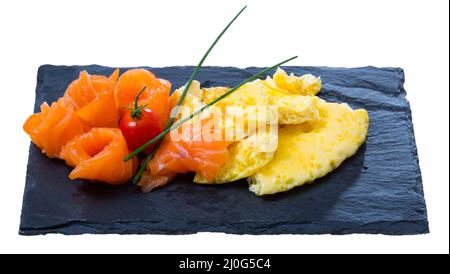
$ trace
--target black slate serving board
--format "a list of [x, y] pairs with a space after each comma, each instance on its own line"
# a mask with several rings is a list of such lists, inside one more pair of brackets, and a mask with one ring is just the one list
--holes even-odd
[[[376, 233], [398, 235], [428, 233], [428, 224], [420, 171], [409, 105], [403, 88], [404, 76], [402, 69], [366, 67], [359, 68], [297, 67], [284, 67], [286, 71], [298, 74], [311, 73], [323, 79], [323, 89], [319, 96], [331, 102], [345, 102], [354, 108], [364, 108], [369, 111], [370, 125], [367, 141], [352, 158], [348, 159], [335, 171], [313, 184], [300, 187], [287, 192], [265, 197], [258, 197], [247, 190], [247, 184], [244, 180], [222, 185], [206, 186], [192, 183], [193, 174], [179, 175], [170, 185], [144, 195], [130, 184], [116, 187], [82, 181], [70, 181], [67, 176], [71, 169], [60, 160], [46, 158], [32, 143], [30, 149], [19, 234], [25, 235], [56, 233], [71, 234], [94, 233], [145, 234], [185, 234], [205, 231], [244, 234], [323, 234]], [[43, 101], [53, 102], [64, 93], [66, 87], [83, 69], [92, 74], [110, 75], [114, 68], [93, 65], [89, 66], [60, 66], [44, 65], [39, 68], [37, 80], [35, 113]], [[205, 86], [225, 85], [232, 86], [260, 70], [253, 67], [242, 69], [230, 67], [203, 67], [197, 79]], [[184, 85], [194, 67], [166, 67], [162, 68], [149, 68], [159, 77], [170, 80], [174, 88]]]

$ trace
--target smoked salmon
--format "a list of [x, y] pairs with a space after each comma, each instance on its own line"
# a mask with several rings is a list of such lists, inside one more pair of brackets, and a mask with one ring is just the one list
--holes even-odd
[[77, 115], [88, 125], [92, 127], [117, 127], [118, 125], [119, 116], [114, 98], [114, 91], [117, 81], [119, 73], [117, 68], [111, 75], [109, 78], [101, 75], [90, 75], [85, 71], [81, 71], [79, 78], [71, 83], [67, 89], [64, 96], [67, 101], [71, 102], [77, 111]]
[[85, 71], [81, 72], [79, 78], [73, 81], [68, 87], [63, 97], [60, 98], [49, 106], [45, 101], [41, 106], [41, 112], [32, 115], [28, 118], [23, 127], [24, 131], [28, 133], [35, 144], [45, 152], [47, 156], [53, 158], [58, 157], [62, 146], [74, 137], [87, 131], [92, 127], [117, 127], [119, 119], [114, 99], [114, 90], [119, 72], [119, 70], [115, 70], [110, 77], [98, 75], [90, 75]]
[[89, 128], [77, 115], [73, 105], [67, 101], [64, 97], [60, 98], [50, 106], [46, 103], [41, 104], [41, 112], [32, 115], [28, 118], [23, 126], [24, 131], [28, 133], [34, 143], [50, 158], [58, 158], [62, 146], [72, 138], [88, 130]]
[[40, 106], [40, 112], [31, 115], [26, 121], [23, 126], [24, 131], [30, 136], [32, 141], [49, 157], [64, 159], [66, 163], [74, 168], [68, 178], [73, 179], [85, 179], [104, 182], [110, 184], [120, 184], [129, 181], [135, 173], [138, 165], [136, 156], [130, 161], [124, 162], [123, 158], [131, 152], [122, 132], [118, 127], [120, 116], [133, 102], [136, 95], [142, 88], [146, 88], [138, 104], [144, 104], [154, 112], [160, 118], [155, 122], [163, 128], [168, 120], [171, 108], [169, 101], [169, 96], [171, 85], [167, 80], [156, 78], [154, 74], [144, 69], [130, 69], [119, 78], [119, 71], [117, 68], [109, 77], [101, 75], [91, 75], [86, 71], [81, 71], [78, 78], [71, 82], [65, 91], [64, 95], [50, 105], [45, 102]]
[[104, 182], [110, 184], [121, 184], [130, 180], [136, 171], [137, 165], [137, 161], [136, 157], [126, 162], [122, 159], [130, 153], [125, 140], [120, 130], [116, 128], [93, 128], [87, 132], [74, 138], [62, 147], [60, 157], [65, 160], [68, 165], [75, 167], [69, 175], [70, 180], [80, 178]]
[[227, 148], [234, 141], [229, 141], [223, 138], [221, 129], [211, 125], [216, 125], [210, 116], [199, 122], [202, 127], [197, 127], [193, 125], [187, 127], [176, 129], [180, 135], [175, 139], [171, 134], [166, 135], [160, 146], [152, 159], [147, 166], [147, 170], [142, 177], [139, 184], [144, 192], [150, 191], [154, 188], [168, 183], [178, 173], [184, 173], [194, 171], [211, 180], [217, 175], [227, 160], [229, 152]]

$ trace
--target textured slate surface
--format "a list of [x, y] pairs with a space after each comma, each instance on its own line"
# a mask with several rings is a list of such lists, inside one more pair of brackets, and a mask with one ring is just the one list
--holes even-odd
[[[142, 194], [130, 184], [114, 187], [80, 181], [70, 181], [67, 177], [70, 170], [62, 161], [47, 158], [32, 144], [30, 149], [19, 234], [28, 235], [51, 233], [75, 234], [90, 233], [136, 233], [181, 234], [205, 231], [245, 234], [322, 234], [377, 233], [398, 235], [428, 233], [428, 223], [409, 105], [403, 85], [404, 75], [400, 68], [369, 68], [285, 67], [286, 71], [298, 74], [311, 73], [322, 77], [324, 85], [320, 96], [329, 101], [346, 102], [354, 108], [365, 108], [369, 111], [370, 123], [368, 139], [355, 156], [345, 161], [337, 170], [315, 183], [269, 197], [258, 197], [248, 191], [246, 182], [242, 181], [218, 186], [197, 185], [192, 183], [192, 175], [182, 175], [177, 177], [174, 183], [150, 193]], [[39, 68], [36, 95], [35, 112], [43, 101], [52, 102], [62, 95], [67, 85], [76, 78], [81, 70], [86, 69], [92, 74], [111, 74], [112, 68], [98, 66], [54, 66], [46, 65]], [[229, 67], [204, 67], [198, 78], [205, 85], [233, 85], [257, 72], [257, 68], [240, 69]], [[168, 67], [164, 68], [151, 68], [157, 76], [170, 80], [174, 88], [184, 84], [192, 71], [193, 67]]]

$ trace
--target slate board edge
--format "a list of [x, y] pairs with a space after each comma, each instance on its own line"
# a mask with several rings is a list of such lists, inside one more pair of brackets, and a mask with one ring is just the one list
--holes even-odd
[[[333, 224], [333, 230], [318, 230], [314, 223], [306, 223], [272, 226], [266, 231], [262, 230], [257, 232], [253, 229], [245, 226], [222, 226], [212, 227], [206, 226], [194, 227], [188, 230], [182, 230], [172, 231], [165, 228], [159, 229], [144, 229], [138, 230], [134, 227], [141, 227], [147, 222], [114, 222], [112, 228], [110, 223], [105, 224], [77, 221], [66, 223], [59, 226], [55, 226], [37, 229], [31, 229], [21, 228], [18, 234], [26, 236], [42, 235], [58, 233], [65, 235], [98, 234], [108, 234], [127, 235], [131, 234], [140, 235], [150, 234], [171, 235], [185, 235], [206, 232], [223, 233], [239, 235], [327, 235], [372, 234], [398, 236], [424, 234], [429, 233], [428, 228], [428, 222], [423, 220], [405, 221], [394, 222], [390, 221], [365, 224], [354, 224], [350, 225], [344, 222]], [[290, 226], [290, 230], [305, 231], [302, 233], [283, 233], [286, 226]], [[341, 226], [344, 226], [343, 230], [335, 229]], [[311, 227], [315, 231], [308, 231]], [[380, 226], [384, 228], [380, 230]], [[374, 230], [373, 226], [377, 227]]]

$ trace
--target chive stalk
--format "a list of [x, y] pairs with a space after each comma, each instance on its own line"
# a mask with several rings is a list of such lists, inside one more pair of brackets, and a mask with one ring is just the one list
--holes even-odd
[[[223, 35], [233, 23], [248, 6], [244, 6], [236, 15], [226, 26], [222, 31], [217, 37], [205, 53], [200, 61], [194, 70], [185, 87], [182, 94], [177, 102], [177, 106], [181, 105], [193, 81], [197, 75], [200, 68], [204, 62], [211, 51]], [[159, 143], [155, 145], [155, 146], [150, 154], [149, 154], [141, 165], [136, 175], [133, 179], [134, 184], [138, 182], [148, 163], [155, 153], [159, 146]], [[165, 130], [170, 129], [175, 120], [178, 110], [176, 106], [174, 115], [172, 115], [168, 122]], [[134, 156], [130, 156], [131, 154], [124, 158], [124, 161], [127, 161], [142, 151], [141, 149], [139, 152], [135, 153], [136, 151], [132, 153]]]
[[[166, 129], [161, 133], [157, 136], [143, 145], [127, 156], [124, 160], [126, 161], [130, 159], [144, 150], [148, 146], [157, 141], [160, 140], [172, 130], [176, 129], [184, 123], [188, 121], [194, 117], [198, 115], [212, 105], [213, 105], [226, 97], [245, 84], [249, 82], [253, 81], [257, 79], [262, 75], [298, 57], [294, 56], [281, 62], [277, 64], [267, 68], [252, 76], [246, 79], [222, 95], [201, 108], [194, 112], [189, 116], [182, 119], [178, 121]], [[158, 142], [151, 153], [149, 154], [141, 165], [136, 175], [133, 179], [133, 183], [136, 184], [139, 180], [142, 174], [145, 170], [152, 157], [153, 157], [161, 142]]]

